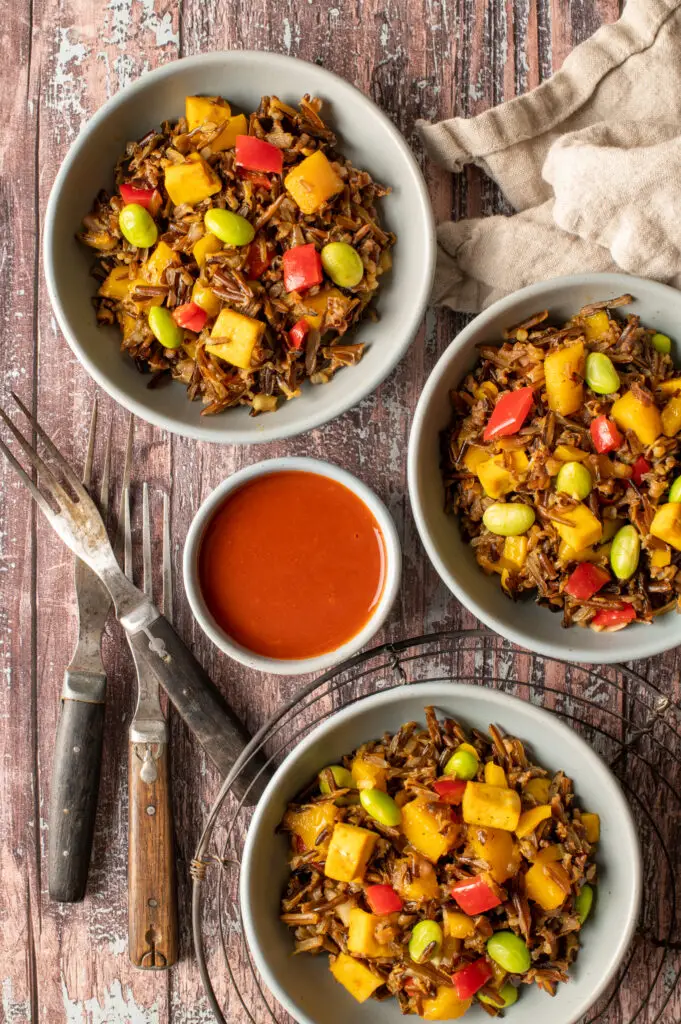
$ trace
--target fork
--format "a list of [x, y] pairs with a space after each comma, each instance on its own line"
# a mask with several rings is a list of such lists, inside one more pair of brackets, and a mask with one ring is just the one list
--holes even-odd
[[[173, 845], [173, 830], [168, 749], [168, 727], [160, 705], [158, 684], [140, 664], [134, 648], [133, 655], [137, 669], [138, 697], [136, 709], [129, 732], [128, 952], [134, 966], [145, 969], [165, 969], [176, 963], [178, 941], [177, 902]], [[171, 575], [168, 495], [163, 493], [163, 583], [162, 604], [165, 617], [170, 621], [172, 617], [172, 580]], [[143, 588], [146, 595], [152, 597], [152, 553], [149, 494], [148, 485], [144, 481], [142, 517]], [[123, 498], [124, 569], [127, 578], [133, 580], [130, 492], [126, 487]]]
[[[258, 763], [242, 755], [250, 737], [199, 664], [149, 598], [130, 582], [118, 565], [97, 507], [71, 467], [36, 419], [12, 391], [12, 399], [28, 420], [58, 472], [49, 466], [0, 406], [0, 415], [36, 472], [42, 491], [0, 438], [0, 449], [30, 493], [57, 534], [77, 557], [81, 558], [100, 578], [110, 593], [117, 618], [125, 630], [138, 667], [163, 687], [179, 713], [223, 776], [232, 784], [234, 795], [248, 805], [256, 804], [268, 780], [264, 757]], [[248, 759], [248, 771], [242, 774], [241, 767]]]

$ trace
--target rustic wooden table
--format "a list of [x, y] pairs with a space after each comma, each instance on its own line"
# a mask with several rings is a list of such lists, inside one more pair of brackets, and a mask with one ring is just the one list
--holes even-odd
[[[108, 4], [76, 0], [19, 0], [4, 5], [3, 97], [2, 261], [6, 282], [2, 302], [2, 379], [36, 409], [69, 459], [82, 463], [94, 387], [59, 334], [46, 297], [39, 247], [45, 204], [57, 169], [73, 137], [104, 100], [147, 69], [185, 55], [230, 47], [271, 49], [322, 63], [370, 94], [414, 144], [415, 118], [471, 115], [538, 84], [560, 66], [570, 48], [619, 14], [618, 0], [387, 0], [326, 6], [300, 0], [222, 3], [217, 0], [109, 0]], [[2, 465], [4, 500], [0, 508], [2, 685], [0, 689], [0, 779], [0, 929], [1, 1021], [83, 1024], [210, 1021], [190, 945], [188, 864], [219, 781], [179, 723], [172, 721], [173, 780], [182, 916], [182, 961], [168, 974], [136, 973], [126, 956], [126, 733], [132, 710], [131, 664], [115, 624], [107, 629], [104, 652], [110, 680], [104, 765], [88, 898], [78, 906], [59, 906], [48, 901], [46, 878], [46, 814], [61, 677], [75, 640], [72, 560]], [[171, 489], [175, 569], [179, 580], [182, 546], [190, 518], [204, 496], [230, 472], [258, 459], [284, 454], [310, 454], [337, 461], [371, 484], [388, 504], [403, 536], [406, 582], [384, 635], [394, 639], [444, 627], [475, 625], [437, 580], [418, 542], [406, 495], [405, 456], [411, 413], [429, 369], [460, 323], [455, 316], [431, 312], [405, 360], [378, 392], [340, 420], [290, 442], [242, 450], [201, 445], [139, 424], [134, 471], [157, 491]], [[252, 729], [298, 684], [236, 670], [196, 629], [178, 584], [174, 614], [180, 631]], [[504, 208], [496, 188], [473, 169], [456, 180], [425, 168], [438, 215], [490, 213]], [[118, 454], [123, 450], [126, 414], [103, 394], [100, 406]], [[677, 657], [673, 653], [638, 668], [664, 688], [677, 679]], [[232, 999], [228, 1019], [239, 1024], [247, 1019]], [[658, 1019], [671, 1022], [681, 1016], [677, 1002]], [[619, 1007], [607, 1021], [623, 1020]]]

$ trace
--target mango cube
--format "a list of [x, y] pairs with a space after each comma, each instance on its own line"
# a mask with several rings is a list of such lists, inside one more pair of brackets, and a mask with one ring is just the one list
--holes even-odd
[[475, 858], [488, 862], [490, 875], [496, 883], [502, 884], [508, 879], [515, 876], [519, 870], [521, 857], [518, 847], [511, 833], [503, 829], [491, 828], [481, 828], [477, 826], [469, 826], [468, 831], [468, 842]]
[[339, 810], [332, 802], [325, 802], [304, 807], [299, 811], [287, 811], [283, 820], [284, 827], [299, 837], [307, 851], [316, 848], [322, 853], [328, 848], [329, 842], [328, 838], [317, 845], [318, 836], [324, 831], [331, 829], [338, 816]]
[[583, 378], [585, 366], [585, 353], [584, 344], [580, 341], [575, 344], [557, 349], [545, 357], [544, 366], [547, 397], [550, 409], [564, 416], [568, 416], [579, 410], [583, 403]]
[[199, 267], [203, 268], [208, 255], [219, 251], [223, 248], [223, 243], [216, 236], [208, 232], [192, 247], [192, 253]]
[[429, 862], [423, 858], [419, 858], [418, 876], [409, 871], [406, 876], [408, 880], [397, 884], [398, 892], [406, 902], [421, 902], [426, 900], [438, 898], [440, 894], [440, 888], [435, 871]]
[[381, 923], [380, 918], [364, 911], [355, 907], [350, 910], [348, 933], [348, 952], [369, 958], [384, 957], [390, 957], [392, 953], [390, 945], [378, 943], [375, 932], [377, 925]]
[[561, 444], [556, 447], [553, 454], [555, 458], [562, 462], [578, 461], [583, 462], [589, 457], [589, 453], [572, 445]]
[[422, 1001], [422, 1019], [430, 1021], [450, 1021], [463, 1017], [472, 1004], [472, 999], [461, 1000], [452, 986], [438, 986], [435, 997], [427, 998]]
[[387, 771], [385, 767], [368, 761], [361, 757], [356, 757], [351, 766], [351, 773], [358, 789], [369, 789], [374, 788], [386, 791], [387, 787]]
[[600, 819], [599, 815], [592, 813], [585, 812], [581, 814], [581, 819], [586, 831], [587, 840], [592, 844], [600, 842]]
[[428, 802], [420, 799], [415, 799], [405, 805], [402, 809], [402, 816], [401, 829], [411, 846], [434, 864], [450, 849], [453, 840], [441, 834], [442, 824], [441, 819], [430, 811]]
[[338, 881], [349, 882], [362, 879], [368, 862], [373, 852], [378, 836], [368, 830], [355, 826], [339, 822], [335, 826], [330, 842], [325, 867], [326, 876]]
[[211, 339], [217, 340], [206, 345], [207, 352], [243, 369], [250, 369], [253, 351], [265, 332], [265, 326], [263, 322], [228, 309], [222, 309], [218, 316], [211, 332]]
[[216, 124], [221, 124], [231, 116], [231, 108], [228, 102], [220, 97], [212, 96], [186, 96], [185, 101], [185, 114], [189, 132], [193, 130], [206, 122], [212, 122]]
[[526, 896], [531, 900], [547, 911], [555, 910], [562, 906], [569, 893], [570, 885], [570, 879], [562, 865], [556, 861], [551, 863], [544, 860], [537, 860], [525, 876]]
[[340, 953], [330, 966], [330, 970], [335, 979], [360, 1003], [365, 1002], [382, 983], [382, 979], [376, 975], [363, 963], [344, 953]]
[[517, 836], [521, 838], [531, 835], [542, 821], [552, 818], [552, 809], [550, 804], [545, 804], [534, 807], [522, 813], [517, 827], [515, 831]]
[[335, 287], [323, 288], [314, 296], [305, 296], [303, 300], [303, 304], [306, 310], [312, 310], [312, 313], [308, 313], [304, 314], [302, 319], [306, 320], [310, 326], [318, 330], [322, 330], [323, 319], [327, 309], [329, 298], [334, 297], [343, 298], [342, 293]]
[[514, 490], [528, 469], [529, 461], [524, 451], [514, 451], [509, 453], [512, 469], [507, 468], [508, 457], [502, 453], [479, 463], [476, 470], [479, 479], [487, 495], [493, 498], [498, 498]]
[[284, 183], [285, 187], [304, 214], [313, 214], [328, 200], [343, 190], [345, 184], [322, 151], [318, 150], [304, 160], [287, 174]]
[[141, 275], [144, 281], [153, 285], [159, 285], [163, 284], [163, 277], [167, 268], [173, 266], [178, 266], [180, 263], [180, 257], [166, 242], [160, 241], [156, 246], [152, 254], [146, 262], [141, 266]]
[[445, 936], [457, 939], [465, 939], [474, 935], [476, 930], [475, 924], [473, 919], [462, 912], [445, 909], [443, 913], [444, 921], [444, 930]]
[[550, 791], [551, 783], [550, 779], [543, 777], [538, 777], [528, 780], [524, 787], [524, 792], [530, 795], [540, 804], [544, 804], [548, 803]]
[[555, 526], [558, 533], [564, 542], [575, 551], [579, 552], [600, 540], [602, 533], [602, 524], [586, 505], [580, 504], [568, 510], [561, 510], [560, 515], [568, 523], [556, 522]]
[[[528, 546], [528, 539], [526, 535], [506, 537], [504, 544], [502, 560], [504, 568], [516, 571], [522, 569], [526, 561]], [[490, 762], [485, 768], [495, 769], [499, 767]], [[503, 775], [503, 769], [499, 769]]]
[[462, 800], [463, 821], [467, 824], [513, 832], [517, 827], [521, 812], [521, 803], [519, 795], [513, 790], [484, 783], [468, 782]]
[[651, 446], [663, 431], [661, 416], [659, 411], [653, 403], [648, 404], [638, 398], [632, 391], [628, 391], [612, 405], [611, 415], [616, 424], [624, 430], [632, 430], [644, 446]]
[[108, 298], [120, 300], [124, 299], [128, 294], [133, 283], [130, 279], [129, 274], [129, 270], [127, 266], [121, 266], [113, 268], [107, 277], [102, 283], [98, 291], [98, 295]]
[[603, 309], [590, 316], [586, 317], [584, 321], [585, 327], [585, 335], [588, 341], [597, 340], [605, 334], [609, 332], [610, 326], [608, 315]]
[[483, 449], [473, 446], [469, 446], [466, 451], [463, 461], [465, 467], [469, 472], [476, 473], [479, 466], [490, 459], [489, 453]]
[[668, 401], [661, 413], [661, 421], [664, 434], [669, 437], [675, 436], [681, 429], [681, 397], [674, 396]]
[[681, 503], [666, 503], [658, 508], [651, 524], [650, 531], [653, 536], [664, 542], [677, 550], [681, 550]]
[[222, 300], [213, 292], [212, 288], [197, 281], [194, 286], [192, 292], [191, 300], [198, 305], [207, 313], [209, 317], [216, 317], [220, 311], [222, 306]]
[[165, 169], [165, 186], [169, 196], [175, 206], [186, 204], [193, 206], [221, 190], [222, 186], [220, 178], [203, 158], [197, 153], [191, 153], [182, 164], [169, 164]]
[[650, 565], [654, 568], [664, 568], [670, 565], [672, 556], [670, 546], [659, 541], [654, 537], [655, 546], [650, 545]]
[[681, 377], [677, 377], [662, 382], [658, 385], [658, 389], [662, 394], [670, 396], [671, 395], [681, 394]]

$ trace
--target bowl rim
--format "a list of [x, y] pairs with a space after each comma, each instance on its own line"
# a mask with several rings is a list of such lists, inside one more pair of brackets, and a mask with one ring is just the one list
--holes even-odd
[[[640, 841], [631, 808], [619, 782], [602, 757], [576, 732], [555, 713], [514, 696], [487, 686], [443, 680], [414, 682], [398, 686], [358, 699], [331, 714], [296, 745], [278, 767], [257, 804], [247, 834], [242, 853], [239, 882], [239, 901], [246, 940], [258, 970], [271, 992], [298, 1024], [321, 1024], [299, 1010], [271, 972], [258, 940], [249, 899], [250, 871], [258, 835], [269, 804], [281, 785], [281, 779], [309, 749], [323, 742], [325, 736], [341, 722], [360, 718], [365, 710], [399, 701], [404, 696], [418, 694], [421, 688], [429, 693], [426, 703], [434, 704], [439, 710], [438, 700], [448, 700], [453, 704], [458, 696], [475, 697], [491, 709], [487, 719], [492, 720], [491, 705], [495, 706], [494, 714], [502, 720], [504, 708], [513, 707], [524, 715], [537, 731], [543, 730], [549, 720], [553, 729], [562, 734], [566, 742], [577, 748], [593, 772], [597, 772], [611, 786], [609, 795], [619, 826], [618, 841], [632, 866], [633, 883], [627, 913], [627, 925], [617, 937], [609, 965], [588, 996], [583, 999], [566, 1024], [577, 1024], [605, 991], [618, 971], [632, 940], [640, 914], [642, 898], [642, 858]], [[522, 736], [523, 740], [532, 746], [531, 736]]]
[[[355, 654], [372, 639], [385, 622], [396, 600], [401, 583], [402, 555], [397, 528], [386, 506], [373, 490], [351, 473], [332, 463], [309, 457], [290, 456], [263, 460], [241, 469], [217, 485], [200, 505], [191, 522], [185, 542], [183, 556], [183, 578], [185, 590], [193, 616], [203, 631], [222, 652], [249, 668], [276, 675], [297, 675], [325, 671]], [[258, 654], [234, 641], [213, 618], [202, 595], [197, 569], [198, 555], [205, 530], [219, 508], [230, 495], [250, 481], [283, 471], [309, 472], [335, 481], [345, 486], [366, 505], [376, 520], [384, 538], [385, 554], [385, 570], [383, 591], [374, 611], [360, 631], [338, 648], [317, 656], [301, 659], [278, 659]]]
[[[46, 208], [42, 250], [44, 271], [50, 302], [62, 334], [81, 364], [98, 385], [121, 405], [143, 420], [177, 435], [218, 443], [259, 444], [287, 438], [308, 432], [344, 414], [376, 390], [401, 361], [414, 339], [423, 319], [435, 274], [436, 242], [434, 214], [423, 175], [416, 158], [406, 140], [388, 117], [373, 100], [339, 75], [309, 61], [263, 50], [227, 50], [204, 53], [171, 61], [141, 75], [118, 91], [97, 110], [70, 145], [54, 180]], [[60, 297], [55, 271], [58, 249], [58, 238], [55, 231], [57, 212], [64, 184], [73, 166], [88, 147], [91, 133], [128, 99], [183, 69], [192, 69], [218, 61], [230, 62], [245, 60], [283, 66], [310, 66], [329, 81], [329, 94], [353, 92], [372, 117], [381, 122], [401, 156], [419, 214], [426, 256], [420, 278], [414, 281], [413, 300], [406, 308], [401, 339], [395, 337], [385, 347], [385, 357], [370, 374], [359, 377], [351, 394], [335, 399], [333, 395], [314, 412], [302, 413], [298, 422], [277, 426], [276, 417], [251, 434], [226, 425], [219, 433], [207, 432], [199, 418], [196, 424], [178, 424], [173, 417], [145, 405], [100, 371], [70, 325]]]
[[[430, 534], [427, 522], [427, 507], [422, 498], [419, 483], [419, 457], [431, 402], [456, 356], [470, 345], [471, 338], [500, 314], [513, 309], [519, 301], [534, 297], [540, 302], [543, 296], [573, 286], [601, 287], [622, 294], [630, 292], [636, 297], [637, 288], [658, 294], [662, 302], [665, 298], [681, 307], [681, 293], [665, 284], [622, 273], [603, 272], [560, 276], [534, 283], [501, 298], [478, 314], [452, 340], [434, 365], [423, 388], [415, 409], [408, 443], [407, 478], [410, 504], [421, 542], [431, 563], [448, 589], [463, 606], [485, 625], [514, 644], [543, 656], [585, 664], [610, 664], [656, 656], [678, 646], [679, 640], [670, 629], [667, 635], [642, 626], [630, 631], [628, 640], [619, 632], [617, 643], [599, 653], [580, 646], [577, 626], [565, 632], [566, 644], [535, 639], [527, 630], [501, 620], [486, 608], [483, 600], [467, 591], [449, 569]], [[452, 517], [452, 528], [457, 529], [456, 517]], [[537, 609], [543, 613], [552, 614], [546, 609]]]

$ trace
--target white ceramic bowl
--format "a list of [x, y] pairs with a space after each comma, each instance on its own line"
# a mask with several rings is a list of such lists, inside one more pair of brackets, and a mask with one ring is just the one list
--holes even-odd
[[477, 363], [477, 343], [500, 341], [503, 328], [521, 321], [535, 311], [547, 308], [556, 320], [566, 319], [587, 303], [630, 293], [634, 296], [633, 304], [616, 311], [623, 315], [630, 311], [641, 315], [642, 323], [676, 339], [674, 353], [677, 363], [681, 365], [681, 293], [662, 284], [618, 274], [592, 274], [555, 279], [529, 286], [497, 302], [474, 319], [451, 343], [434, 367], [418, 402], [410, 436], [408, 458], [408, 481], [411, 504], [420, 537], [437, 572], [455, 597], [482, 622], [509, 640], [535, 652], [572, 662], [603, 664], [633, 660], [661, 653], [681, 643], [680, 617], [673, 613], [658, 617], [651, 625], [633, 625], [615, 633], [601, 633], [575, 626], [565, 630], [561, 625], [562, 615], [537, 607], [533, 601], [512, 602], [503, 594], [497, 578], [487, 577], [478, 566], [471, 548], [461, 538], [456, 518], [444, 512], [444, 492], [441, 480], [439, 434], [451, 422], [450, 392]]
[[[55, 181], [47, 207], [44, 238], [44, 263], [49, 295], [62, 332], [81, 363], [102, 388], [134, 414], [165, 429], [197, 439], [229, 443], [267, 442], [305, 432], [342, 414], [374, 390], [401, 360], [419, 327], [431, 287], [434, 266], [435, 242], [433, 219], [425, 184], [415, 159], [403, 137], [376, 105], [344, 80], [314, 64], [268, 52], [234, 51], [195, 56], [164, 65], [121, 90], [95, 114], [70, 148]], [[121, 354], [118, 329], [97, 327], [91, 300], [96, 285], [90, 274], [94, 255], [75, 240], [75, 233], [99, 189], [113, 187], [113, 169], [128, 140], [138, 138], [163, 120], [181, 115], [187, 94], [218, 94], [227, 97], [236, 109], [248, 112], [256, 109], [263, 94], [278, 94], [284, 101], [297, 102], [305, 92], [321, 96], [344, 154], [394, 191], [379, 203], [384, 225], [398, 235], [393, 270], [383, 278], [376, 305], [381, 321], [363, 323], [356, 333], [368, 346], [360, 365], [342, 370], [328, 386], [305, 385], [302, 397], [286, 403], [274, 414], [250, 417], [246, 408], [230, 410], [223, 415], [200, 417], [202, 403], [190, 402], [182, 384], [147, 390], [148, 377], [139, 373], [130, 359]]]
[[[493, 722], [528, 745], [536, 762], [550, 770], [563, 770], [574, 780], [581, 806], [601, 815], [602, 835], [598, 850], [599, 880], [597, 902], [583, 934], [583, 947], [570, 975], [570, 983], [559, 986], [555, 999], [533, 987], [523, 987], [519, 1001], [507, 1017], [514, 1024], [536, 1024], [550, 1019], [551, 1024], [574, 1024], [607, 988], [626, 952], [638, 918], [642, 890], [640, 847], [629, 807], [619, 785], [599, 756], [572, 730], [551, 713], [497, 691], [474, 685], [428, 682], [396, 688], [359, 701], [333, 715], [296, 746], [277, 771], [258, 804], [248, 832], [241, 865], [240, 902], [246, 938], [257, 967], [272, 993], [299, 1024], [397, 1024], [403, 1020], [396, 1001], [356, 1003], [330, 975], [327, 957], [291, 956], [292, 942], [287, 928], [279, 922], [279, 903], [287, 878], [288, 838], [275, 832], [288, 803], [325, 765], [336, 762], [360, 744], [397, 730], [407, 720], [424, 721], [424, 707], [431, 704], [466, 725], [484, 730]], [[472, 1007], [463, 1020], [481, 1024], [490, 1019], [481, 1007]]]
[[[261, 461], [234, 474], [213, 490], [198, 510], [190, 526], [184, 548], [183, 571], [186, 594], [197, 622], [219, 649], [244, 665], [269, 673], [291, 675], [322, 672], [354, 654], [368, 643], [385, 622], [399, 591], [401, 575], [401, 548], [396, 528], [387, 508], [371, 489], [347, 471], [325, 461], [302, 457], [289, 457]], [[208, 524], [229, 495], [255, 478], [282, 471], [290, 471], [314, 473], [335, 480], [349, 489], [368, 507], [380, 527], [385, 543], [384, 585], [382, 595], [367, 623], [353, 638], [333, 651], [307, 659], [281, 660], [259, 655], [237, 643], [224, 631], [211, 614], [202, 595], [198, 573], [198, 560], [201, 543]]]

